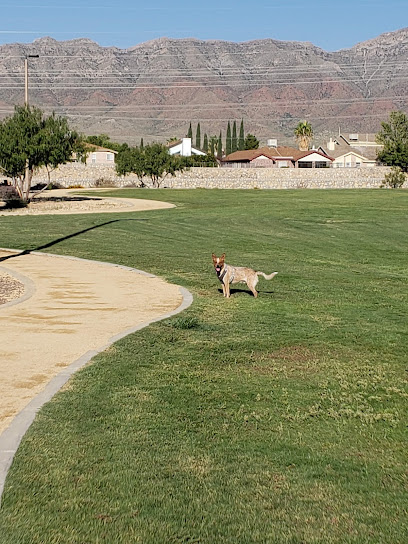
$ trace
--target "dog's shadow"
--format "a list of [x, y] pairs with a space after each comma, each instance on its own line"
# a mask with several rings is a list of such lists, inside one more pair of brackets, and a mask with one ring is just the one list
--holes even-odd
[[[250, 290], [231, 288], [230, 289], [230, 295], [232, 296], [235, 294], [242, 294], [255, 298]], [[263, 291], [258, 291], [258, 295], [268, 295], [273, 294], [276, 292], [274, 291], [267, 291], [261, 290]], [[219, 293], [223, 294], [223, 292], [222, 288], [219, 288], [218, 291]]]

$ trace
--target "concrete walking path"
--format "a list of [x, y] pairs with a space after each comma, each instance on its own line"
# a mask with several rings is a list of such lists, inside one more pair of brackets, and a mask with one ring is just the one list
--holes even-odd
[[38, 409], [62, 387], [73, 373], [115, 341], [153, 322], [170, 316], [183, 310], [191, 304], [192, 296], [188, 291], [147, 273], [126, 267], [86, 260], [39, 253], [25, 253], [0, 249], [0, 269], [24, 283], [25, 291], [22, 298], [0, 305], [0, 498], [6, 475], [21, 439], [33, 420]]

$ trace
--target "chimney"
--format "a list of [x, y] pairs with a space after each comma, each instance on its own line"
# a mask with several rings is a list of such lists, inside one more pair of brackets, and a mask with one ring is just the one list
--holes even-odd
[[183, 138], [182, 140], [182, 144], [181, 151], [180, 155], [188, 157], [192, 155], [192, 149], [191, 138]]
[[329, 151], [334, 151], [335, 149], [335, 143], [331, 137], [330, 140], [327, 144], [327, 147]]

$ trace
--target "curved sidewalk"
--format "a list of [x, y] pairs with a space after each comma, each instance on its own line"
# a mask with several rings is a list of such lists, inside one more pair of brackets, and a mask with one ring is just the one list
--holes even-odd
[[183, 310], [191, 304], [192, 296], [186, 289], [170, 284], [150, 274], [126, 267], [111, 264], [33, 252], [27, 254], [0, 249], [0, 268], [24, 283], [25, 291], [23, 297], [0, 306], [0, 434], [0, 498], [3, 489], [5, 476], [22, 437], [32, 422], [38, 409], [54, 395], [66, 382], [72, 374], [98, 353], [119, 339], [153, 322], [170, 316]]

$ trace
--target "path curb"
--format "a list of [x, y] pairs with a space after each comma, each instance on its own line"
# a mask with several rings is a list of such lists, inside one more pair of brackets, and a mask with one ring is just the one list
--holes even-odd
[[[183, 298], [181, 304], [175, 309], [161, 316], [127, 329], [111, 337], [106, 344], [95, 350], [91, 350], [85, 353], [55, 376], [38, 395], [31, 400], [28, 405], [18, 413], [7, 428], [0, 435], [0, 506], [6, 478], [16, 452], [25, 434], [33, 422], [39, 409], [55, 395], [66, 383], [72, 375], [84, 366], [94, 357], [122, 338], [146, 327], [153, 323], [166, 319], [181, 312], [190, 306], [193, 301], [193, 296], [186, 288], [179, 286], [179, 290]], [[153, 278], [157, 276], [137, 269], [112, 263], [79, 258], [62, 255], [57, 255], [33, 251], [32, 254], [43, 255], [50, 257], [56, 257], [116, 267], [135, 272]], [[14, 276], [27, 286], [28, 293], [10, 304], [18, 304], [30, 297], [35, 290], [35, 285], [30, 279], [18, 274]], [[18, 254], [25, 250], [19, 250], [0, 248], [0, 250]]]

